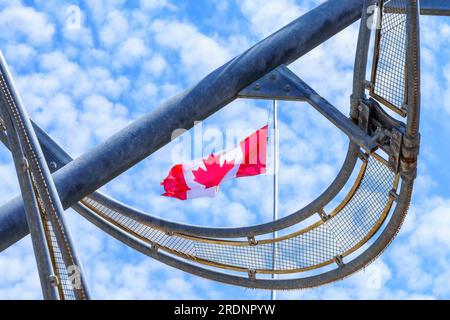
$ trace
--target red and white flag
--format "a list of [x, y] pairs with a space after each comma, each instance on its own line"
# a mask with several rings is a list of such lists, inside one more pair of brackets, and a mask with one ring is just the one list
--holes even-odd
[[165, 192], [163, 196], [171, 197], [184, 200], [202, 197], [214, 197], [217, 193], [222, 182], [233, 178], [237, 178], [258, 175], [262, 174], [266, 172], [267, 147], [268, 126], [266, 125], [244, 140], [238, 146], [231, 150], [215, 154], [211, 154], [208, 158], [196, 160], [185, 164], [178, 164], [172, 167], [168, 175], [161, 184], [164, 188]]

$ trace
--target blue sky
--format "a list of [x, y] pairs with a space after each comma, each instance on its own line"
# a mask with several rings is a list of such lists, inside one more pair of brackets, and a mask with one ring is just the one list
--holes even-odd
[[[198, 0], [194, 1], [158, 0], [28, 1], [0, 0], [0, 47], [6, 57], [31, 117], [74, 156], [80, 155], [141, 115], [151, 111], [167, 99], [188, 87], [250, 46], [323, 1], [282, 0], [274, 1], [252, 0]], [[411, 211], [397, 239], [379, 259], [365, 270], [343, 281], [315, 289], [280, 293], [279, 297], [289, 299], [450, 298], [450, 172], [445, 168], [450, 153], [447, 143], [450, 131], [450, 66], [449, 55], [450, 19], [441, 17], [422, 17], [422, 85], [423, 89], [422, 144], [419, 173]], [[106, 235], [69, 209], [68, 221], [81, 256], [94, 297], [101, 299], [262, 299], [270, 297], [268, 292], [222, 285], [180, 272], [139, 254]], [[264, 194], [271, 194], [271, 176], [263, 176], [229, 182], [215, 199], [200, 199], [185, 203], [161, 197], [159, 183], [173, 164], [169, 156], [173, 145], [168, 145], [101, 189], [133, 206], [169, 219], [205, 225], [224, 226], [247, 225], [269, 220], [271, 216], [271, 200]], [[286, 215], [304, 206], [321, 193], [335, 175], [345, 155], [347, 139], [313, 110], [304, 104], [280, 103], [281, 166], [280, 171], [280, 215]], [[358, 25], [355, 24], [293, 64], [291, 69], [347, 114]], [[30, 241], [28, 237], [0, 254], [0, 299], [42, 297]], [[256, 130], [267, 122], [269, 103], [237, 100], [203, 123], [203, 128], [223, 130], [232, 128]], [[19, 192], [10, 154], [1, 146], [0, 159], [0, 201], [5, 202]], [[78, 6], [82, 16], [80, 28], [71, 28], [68, 6]]]

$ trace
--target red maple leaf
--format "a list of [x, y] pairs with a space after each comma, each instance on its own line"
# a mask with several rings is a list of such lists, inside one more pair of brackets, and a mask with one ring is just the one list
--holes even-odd
[[234, 161], [227, 163], [227, 161], [224, 161], [223, 165], [220, 165], [220, 155], [216, 156], [212, 153], [208, 158], [203, 160], [206, 169], [200, 168], [197, 170], [193, 170], [194, 180], [200, 184], [204, 185], [206, 189], [207, 188], [218, 186], [226, 175], [234, 166]]

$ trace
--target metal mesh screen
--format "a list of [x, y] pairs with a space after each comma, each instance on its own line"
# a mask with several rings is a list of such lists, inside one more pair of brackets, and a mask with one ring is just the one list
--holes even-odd
[[46, 224], [44, 228], [47, 235], [48, 240], [53, 262], [56, 269], [57, 275], [59, 282], [60, 293], [62, 299], [67, 300], [76, 300], [76, 297], [72, 283], [69, 277], [68, 271], [65, 263], [55, 235], [53, 229], [52, 225], [50, 221], [46, 220]]
[[103, 218], [124, 229], [133, 235], [146, 241], [157, 244], [161, 247], [169, 249], [170, 251], [177, 252], [184, 255], [195, 257], [195, 250], [193, 242], [191, 240], [167, 234], [167, 233], [151, 227], [126, 216], [119, 212], [112, 210], [106, 206], [96, 201], [86, 197], [82, 202], [84, 204], [96, 213], [100, 214]]
[[406, 0], [390, 0], [382, 2], [382, 8], [380, 16], [382, 23], [377, 25], [382, 28], [377, 30], [376, 37], [374, 64], [372, 75], [372, 84], [371, 95], [395, 111], [401, 114], [405, 112], [403, 109], [407, 101], [407, 78], [406, 67], [407, 31]]
[[324, 223], [320, 221], [309, 228], [284, 238], [278, 242], [264, 241], [256, 245], [251, 245], [246, 242], [227, 244], [222, 241], [204, 241], [204, 239], [187, 238], [179, 235], [171, 235], [153, 228], [123, 215], [123, 214], [89, 198], [83, 199], [83, 204], [105, 219], [142, 240], [157, 244], [160, 248], [182, 256], [193, 261], [206, 263], [214, 266], [239, 270], [255, 270], [270, 273], [285, 273], [317, 268], [333, 261], [337, 256], [344, 255], [356, 249], [370, 238], [379, 227], [389, 211], [392, 200], [390, 195], [395, 185], [395, 174], [391, 172], [385, 164], [371, 157], [365, 167], [365, 172], [356, 191], [341, 210], [333, 214], [332, 218]]

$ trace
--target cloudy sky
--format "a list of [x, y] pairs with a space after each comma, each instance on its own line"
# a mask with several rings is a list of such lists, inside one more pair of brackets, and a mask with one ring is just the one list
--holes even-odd
[[[323, 1], [317, 0], [190, 0], [108, 0], [74, 1], [38, 0], [32, 1], [0, 0], [0, 48], [6, 57], [26, 106], [32, 118], [73, 156], [80, 155], [142, 115], [153, 110], [164, 101], [188, 87], [250, 46]], [[446, 169], [450, 152], [448, 146], [450, 110], [450, 21], [446, 18], [422, 17], [422, 56], [423, 88], [422, 145], [419, 171], [412, 208], [405, 224], [397, 239], [379, 259], [365, 270], [343, 281], [316, 289], [280, 293], [279, 297], [289, 299], [450, 298], [450, 170]], [[269, 292], [222, 285], [185, 274], [139, 254], [101, 232], [69, 209], [67, 219], [85, 268], [94, 298], [102, 299], [269, 299]], [[159, 183], [173, 164], [171, 157], [173, 144], [165, 147], [104, 187], [103, 191], [131, 205], [168, 219], [204, 225], [223, 226], [248, 225], [270, 220], [271, 214], [271, 187], [271, 175], [228, 182], [215, 199], [202, 199], [186, 202], [161, 197]], [[284, 216], [306, 205], [324, 190], [336, 174], [345, 155], [347, 139], [308, 106], [300, 103], [281, 103], [280, 108], [280, 215]], [[291, 68], [317, 91], [347, 114], [348, 110], [358, 24], [355, 24], [293, 64]], [[28, 237], [0, 254], [0, 299], [18, 299], [42, 298], [30, 239]], [[267, 124], [270, 103], [237, 100], [201, 124], [205, 132], [224, 132], [231, 129], [250, 131]], [[0, 200], [4, 203], [19, 192], [10, 155], [4, 147], [0, 147]]]

